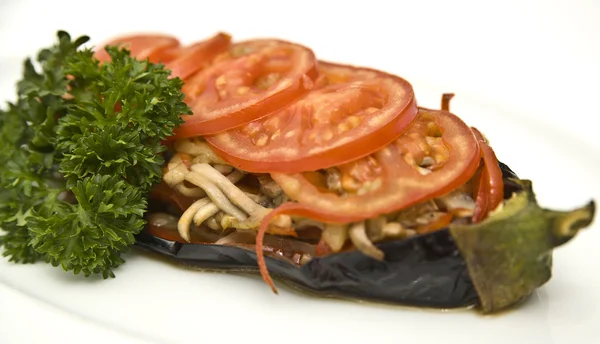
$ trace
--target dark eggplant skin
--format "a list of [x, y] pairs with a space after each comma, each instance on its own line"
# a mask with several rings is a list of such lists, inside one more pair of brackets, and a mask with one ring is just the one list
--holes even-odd
[[[324, 296], [370, 301], [411, 306], [448, 309], [475, 306], [479, 305], [479, 298], [470, 276], [466, 265], [448, 229], [397, 241], [381, 243], [376, 246], [385, 253], [385, 261], [378, 261], [365, 255], [358, 251], [344, 252], [323, 257], [318, 257], [299, 267], [288, 261], [266, 256], [267, 267], [272, 275], [308, 292]], [[137, 236], [136, 246], [168, 257], [183, 265], [196, 268], [236, 271], [257, 271], [257, 260], [255, 251], [239, 247], [205, 244], [189, 244], [166, 240], [143, 231]], [[505, 199], [520, 190], [521, 186], [507, 179], [516, 177], [515, 173], [505, 164], [500, 163], [505, 181]]]
[[[478, 296], [462, 258], [448, 231], [444, 230], [406, 240], [390, 242], [377, 245], [385, 254], [385, 261], [380, 262], [357, 251], [341, 253], [319, 258], [314, 258], [306, 264], [299, 267], [287, 261], [267, 256], [266, 261], [271, 274], [307, 291], [325, 296], [338, 297], [424, 307], [443, 308], [465, 307], [477, 304]], [[254, 251], [237, 247], [203, 244], [184, 244], [159, 238], [144, 232], [137, 237], [137, 246], [171, 257], [181, 264], [197, 268], [242, 271], [257, 270], [256, 255]]]

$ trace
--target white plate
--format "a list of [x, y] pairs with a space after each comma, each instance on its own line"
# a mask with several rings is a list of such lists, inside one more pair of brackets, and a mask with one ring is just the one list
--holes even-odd
[[[56, 2], [0, 4], [0, 41], [4, 43], [0, 58], [0, 99], [12, 98], [12, 86], [18, 75], [22, 57], [51, 42], [56, 29], [65, 28], [74, 34], [89, 33], [96, 43], [120, 32], [151, 30], [172, 32], [187, 41], [207, 36], [218, 29], [228, 31], [238, 38], [274, 36], [310, 45], [322, 59], [365, 65], [400, 74], [413, 83], [421, 106], [438, 107], [440, 93], [451, 91], [458, 93], [451, 106], [466, 122], [481, 129], [490, 138], [498, 156], [524, 178], [532, 179], [541, 205], [565, 210], [586, 203], [591, 197], [600, 201], [600, 144], [596, 126], [600, 53], [593, 39], [600, 30], [594, 19], [598, 9], [595, 4], [568, 7], [564, 1], [550, 7], [541, 3], [507, 4], [490, 9], [466, 2], [410, 4], [392, 10], [386, 1], [339, 5], [304, 2], [297, 9], [285, 10], [282, 3], [216, 3], [185, 10], [177, 2], [143, 3], [105, 1], [86, 8], [81, 2], [60, 6]], [[540, 343], [594, 342], [598, 332], [594, 329], [600, 321], [600, 279], [597, 269], [600, 229], [597, 221], [574, 240], [555, 252], [554, 278], [517, 310], [485, 318], [470, 310], [445, 312], [382, 306], [313, 298], [281, 288], [279, 296], [274, 296], [258, 277], [198, 272], [179, 267], [134, 251], [126, 256], [127, 263], [116, 271], [117, 278], [109, 280], [74, 276], [43, 264], [15, 265], [0, 258], [0, 342], [119, 342], [192, 343], [210, 340], [240, 342], [255, 339], [283, 342], [351, 342]], [[560, 26], [551, 25], [558, 14], [565, 14]], [[268, 11], [275, 9], [288, 15], [285, 19]], [[116, 25], [105, 24], [107, 18], [121, 21]], [[476, 16], [461, 8], [479, 11]], [[344, 9], [342, 15], [334, 14], [336, 9]]]

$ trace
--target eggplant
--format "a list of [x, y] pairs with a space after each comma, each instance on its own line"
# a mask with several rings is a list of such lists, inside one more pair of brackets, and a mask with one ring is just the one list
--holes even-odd
[[[506, 201], [503, 207], [478, 224], [468, 225], [454, 225], [438, 231], [401, 240], [376, 244], [385, 254], [385, 260], [378, 261], [358, 251], [343, 252], [312, 259], [300, 267], [289, 260], [265, 256], [270, 275], [291, 286], [321, 296], [371, 301], [411, 306], [449, 309], [475, 306], [484, 313], [493, 313], [512, 306], [524, 299], [550, 279], [552, 264], [552, 249], [569, 241], [581, 229], [591, 224], [596, 206], [592, 200], [584, 207], [567, 212], [560, 212], [543, 209], [537, 205], [530, 181], [519, 179], [507, 165], [500, 163], [504, 179]], [[144, 231], [136, 237], [136, 246], [168, 257], [185, 266], [197, 268], [235, 272], [258, 271], [256, 252], [250, 248], [209, 244], [192, 244], [166, 240]]]

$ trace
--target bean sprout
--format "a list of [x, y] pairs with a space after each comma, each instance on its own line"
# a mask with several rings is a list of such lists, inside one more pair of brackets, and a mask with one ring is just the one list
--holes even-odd
[[[211, 202], [198, 209], [195, 214], [193, 218], [193, 222], [198, 226], [199, 226], [203, 223], [209, 218], [210, 218], [219, 212], [221, 210], [215, 205], [216, 204]], [[216, 225], [216, 220], [215, 223]]]
[[179, 233], [182, 238], [188, 242], [190, 242], [190, 229], [193, 218], [197, 211], [203, 207], [210, 202], [210, 198], [203, 198], [198, 200], [191, 205], [182, 215], [179, 220], [177, 228]]
[[246, 219], [247, 215], [233, 204], [224, 193], [220, 190], [218, 186], [206, 178], [200, 173], [192, 171], [186, 175], [186, 180], [193, 184], [198, 186], [204, 190], [208, 196], [218, 208], [240, 220]]
[[189, 154], [195, 157], [192, 161], [194, 163], [211, 163], [227, 165], [225, 161], [217, 155], [215, 153], [206, 142], [196, 139], [183, 139], [175, 142], [174, 147], [177, 152], [181, 152]]
[[369, 239], [366, 233], [365, 221], [351, 224], [349, 231], [349, 237], [355, 247], [366, 255], [380, 261], [384, 259], [384, 253], [375, 246]]

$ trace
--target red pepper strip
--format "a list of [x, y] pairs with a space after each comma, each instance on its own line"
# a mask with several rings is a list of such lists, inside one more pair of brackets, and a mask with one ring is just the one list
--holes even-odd
[[450, 111], [450, 102], [455, 95], [452, 93], [446, 93], [442, 95], [441, 106], [441, 110], [444, 111]]
[[478, 179], [476, 183], [474, 194], [475, 200], [475, 207], [472, 219], [472, 222], [477, 223], [484, 219], [487, 213], [489, 200], [488, 194], [488, 190], [486, 182], [488, 180], [485, 168], [482, 168], [479, 174]]
[[270, 276], [266, 262], [264, 256], [263, 247], [264, 237], [266, 233], [269, 226], [271, 220], [277, 215], [285, 212], [285, 208], [286, 204], [283, 205], [275, 209], [265, 216], [261, 223], [256, 239], [256, 246], [257, 264], [258, 264], [260, 273], [263, 279], [271, 288], [274, 293], [278, 294], [277, 290]]
[[450, 211], [441, 215], [436, 219], [432, 222], [426, 225], [416, 228], [416, 232], [420, 234], [429, 233], [442, 229], [448, 226], [451, 222], [453, 218], [453, 215]]
[[264, 236], [269, 228], [269, 224], [274, 217], [284, 214], [301, 216], [311, 218], [318, 221], [327, 222], [345, 223], [351, 221], [350, 218], [342, 216], [332, 216], [309, 207], [303, 204], [290, 202], [281, 205], [273, 210], [263, 218], [256, 239], [256, 249], [257, 261], [262, 278], [271, 288], [277, 295], [277, 291], [271, 278], [265, 261], [263, 249]]
[[[486, 181], [487, 205], [486, 209], [482, 209], [482, 217], [476, 219], [478, 199], [476, 202], [476, 211], [473, 218], [473, 222], [477, 222], [483, 219], [491, 211], [497, 208], [498, 205], [503, 201], [504, 195], [504, 189], [502, 173], [499, 163], [493, 150], [487, 141], [480, 132], [476, 128], [472, 127], [473, 132], [479, 142], [480, 149], [484, 164], [484, 168], [482, 171], [481, 178]], [[483, 182], [479, 182], [480, 189]], [[483, 192], [478, 192], [478, 197]], [[483, 200], [478, 202], [483, 204]]]

